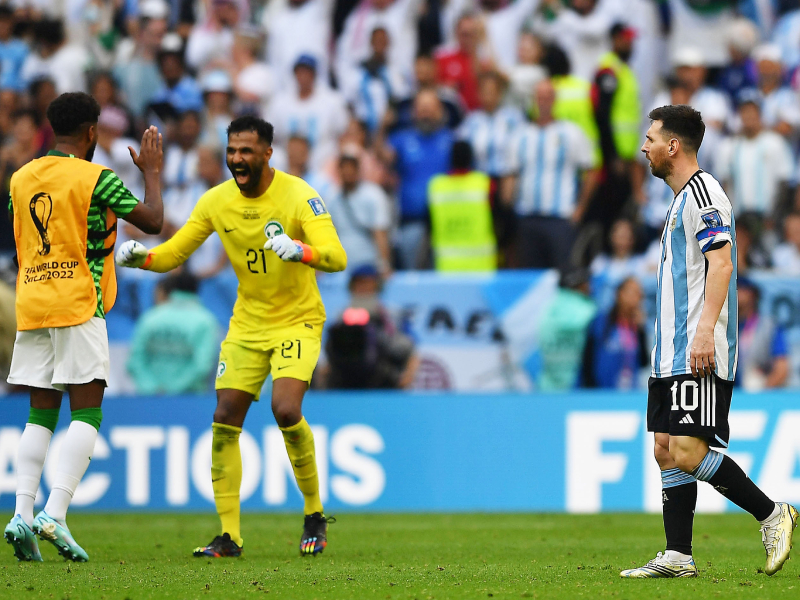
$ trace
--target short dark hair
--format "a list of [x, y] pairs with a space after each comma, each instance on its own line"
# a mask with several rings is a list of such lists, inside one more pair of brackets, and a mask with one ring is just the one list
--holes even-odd
[[474, 155], [472, 147], [469, 142], [463, 141], [458, 141], [453, 144], [451, 152], [451, 168], [460, 170], [463, 169], [472, 169], [473, 167]]
[[168, 295], [175, 291], [179, 291], [196, 294], [199, 288], [199, 279], [185, 268], [178, 273], [160, 281], [162, 291]]
[[565, 51], [559, 46], [555, 44], [550, 44], [545, 49], [544, 55], [542, 60], [542, 64], [550, 77], [570, 75], [571, 70], [571, 63]]
[[273, 141], [274, 129], [272, 124], [260, 118], [249, 115], [245, 115], [234, 119], [227, 128], [227, 134], [229, 138], [231, 134], [246, 132], [254, 132], [258, 134], [259, 139], [271, 146]]
[[667, 105], [652, 110], [648, 115], [651, 121], [662, 121], [662, 131], [678, 138], [680, 142], [696, 154], [702, 144], [705, 128], [700, 112], [687, 105]]
[[91, 95], [81, 92], [63, 93], [50, 103], [47, 109], [46, 114], [55, 134], [59, 136], [71, 136], [77, 134], [84, 126], [96, 124], [101, 110], [97, 101]]

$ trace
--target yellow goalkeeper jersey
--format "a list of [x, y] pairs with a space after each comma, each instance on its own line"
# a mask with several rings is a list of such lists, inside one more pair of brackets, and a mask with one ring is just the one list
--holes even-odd
[[[152, 249], [146, 268], [158, 272], [166, 272], [182, 264], [214, 230], [219, 236], [239, 281], [237, 296], [227, 340], [256, 344], [267, 341], [277, 330], [305, 325], [320, 333], [325, 319], [325, 311], [316, 282], [314, 268], [328, 272], [342, 271], [346, 265], [346, 256], [326, 207], [315, 190], [301, 179], [275, 169], [274, 178], [266, 192], [258, 198], [246, 198], [231, 179], [211, 189], [200, 198], [187, 223], [168, 241]], [[311, 262], [283, 262], [273, 251], [262, 248], [266, 240], [282, 233], [311, 246]]]

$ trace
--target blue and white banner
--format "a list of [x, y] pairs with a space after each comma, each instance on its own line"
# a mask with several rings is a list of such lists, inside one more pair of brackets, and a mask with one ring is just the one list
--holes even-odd
[[[606, 511], [661, 511], [660, 473], [652, 456], [652, 434], [645, 433], [645, 394], [589, 393], [554, 395], [468, 395], [373, 393], [353, 394], [309, 393], [304, 411], [315, 435], [321, 492], [327, 511], [563, 511], [583, 513]], [[91, 465], [75, 496], [72, 508], [96, 510], [208, 510], [214, 506], [210, 478], [211, 417], [216, 403], [211, 395], [194, 397], [110, 398], [104, 403], [104, 420]], [[769, 495], [777, 500], [800, 503], [800, 406], [795, 395], [774, 393], [757, 395], [735, 394], [732, 405], [730, 454]], [[300, 510], [303, 502], [294, 482], [281, 434], [273, 420], [267, 403], [253, 405], [240, 440], [244, 469], [241, 494], [245, 510]], [[8, 512], [13, 508], [17, 446], [29, 411], [26, 399], [0, 399], [0, 506]], [[42, 506], [54, 478], [57, 458], [70, 413], [63, 408], [61, 424], [53, 438], [37, 503]], [[735, 509], [710, 487], [701, 483], [698, 511], [717, 512]]]
[[[539, 333], [541, 322], [557, 288], [558, 273], [550, 271], [507, 271], [488, 275], [444, 275], [433, 272], [396, 273], [386, 284], [382, 298], [402, 329], [415, 339], [422, 362], [416, 387], [422, 389], [449, 389], [470, 392], [507, 391], [528, 391], [533, 389], [539, 366]], [[129, 342], [136, 319], [152, 305], [156, 275], [142, 271], [137, 278], [122, 279], [116, 306], [107, 318], [112, 356], [111, 392], [117, 394], [134, 392], [125, 370]], [[761, 275], [753, 278], [762, 290], [762, 313], [769, 315], [786, 330], [790, 348], [791, 371], [788, 385], [800, 387], [800, 280]], [[222, 328], [226, 329], [236, 297], [236, 277], [229, 272], [204, 282], [199, 293], [203, 302], [217, 317]], [[347, 277], [339, 274], [323, 275], [318, 280], [330, 323], [336, 320], [348, 305]], [[593, 281], [594, 297], [601, 312], [609, 310], [618, 282], [601, 276]], [[646, 323], [653, 324], [655, 316], [655, 275], [642, 274], [641, 281], [645, 291]], [[647, 377], [645, 372], [639, 383], [642, 388]], [[649, 335], [653, 328], [648, 324], [645, 328]]]

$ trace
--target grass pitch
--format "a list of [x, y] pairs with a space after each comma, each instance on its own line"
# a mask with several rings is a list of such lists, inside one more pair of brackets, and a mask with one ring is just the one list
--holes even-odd
[[790, 560], [781, 572], [770, 578], [759, 572], [765, 561], [757, 525], [749, 515], [697, 516], [695, 520], [695, 559], [701, 571], [698, 579], [666, 580], [620, 580], [618, 571], [646, 562], [664, 545], [660, 515], [613, 515], [581, 516], [525, 514], [515, 515], [374, 515], [341, 514], [329, 531], [329, 547], [317, 559], [299, 557], [297, 548], [302, 522], [298, 515], [244, 515], [245, 555], [240, 559], [195, 559], [190, 554], [194, 547], [208, 542], [218, 530], [216, 514], [83, 514], [76, 512], [69, 517], [70, 529], [90, 555], [90, 563], [65, 563], [48, 542], [40, 543], [45, 563], [16, 563], [9, 545], [0, 545], [0, 598], [31, 599], [234, 599], [245, 598], [396, 599], [561, 598], [668, 599], [753, 599], [800, 598], [800, 559]]

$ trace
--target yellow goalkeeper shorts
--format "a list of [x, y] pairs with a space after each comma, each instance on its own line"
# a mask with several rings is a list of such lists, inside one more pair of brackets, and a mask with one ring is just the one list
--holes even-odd
[[274, 337], [266, 343], [259, 343], [257, 348], [244, 342], [226, 339], [222, 342], [215, 384], [215, 389], [234, 389], [253, 394], [255, 401], [259, 399], [261, 389], [268, 375], [272, 373], [273, 379], [290, 378], [310, 382], [319, 357], [321, 346], [321, 338], [303, 327], [276, 331]]

